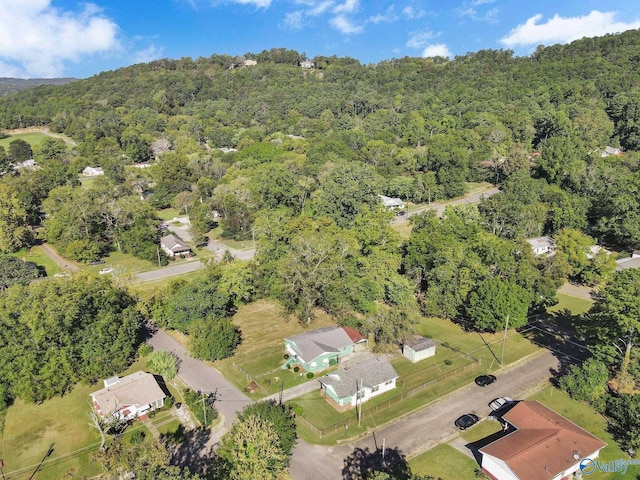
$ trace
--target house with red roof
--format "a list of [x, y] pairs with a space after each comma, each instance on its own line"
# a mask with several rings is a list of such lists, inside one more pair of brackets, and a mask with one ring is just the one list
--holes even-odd
[[580, 470], [580, 464], [584, 459], [596, 459], [606, 443], [537, 401], [521, 401], [502, 416], [507, 434], [480, 449], [482, 470], [494, 480], [560, 480], [572, 478], [572, 475]]

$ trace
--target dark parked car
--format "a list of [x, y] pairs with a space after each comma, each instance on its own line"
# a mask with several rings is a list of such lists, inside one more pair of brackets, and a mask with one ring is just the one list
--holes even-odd
[[458, 418], [454, 423], [458, 429], [463, 430], [472, 426], [479, 421], [479, 417], [474, 414], [465, 414]]
[[498, 379], [493, 375], [482, 375], [475, 378], [475, 383], [479, 386], [484, 387], [493, 383]]

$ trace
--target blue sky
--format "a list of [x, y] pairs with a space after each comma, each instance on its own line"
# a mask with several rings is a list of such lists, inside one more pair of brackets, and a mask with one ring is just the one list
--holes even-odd
[[90, 3], [71, 0], [0, 0], [0, 76], [25, 78], [70, 76], [84, 78], [103, 71], [160, 58], [207, 57], [214, 53], [237, 55], [278, 47], [284, 47], [307, 53], [310, 58], [316, 55], [351, 56], [365, 63], [406, 56], [455, 56], [482, 49], [510, 48], [520, 55], [528, 55], [536, 46], [570, 42], [575, 39], [640, 28], [640, 13], [637, 0], [542, 0], [525, 2], [513, 0], [125, 0], [95, 0]]

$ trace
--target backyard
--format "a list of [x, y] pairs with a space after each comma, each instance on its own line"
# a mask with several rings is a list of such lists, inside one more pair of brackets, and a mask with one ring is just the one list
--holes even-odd
[[284, 363], [284, 338], [312, 329], [333, 325], [331, 318], [323, 312], [317, 310], [316, 317], [308, 329], [304, 328], [296, 319], [289, 317], [277, 303], [266, 301], [260, 301], [241, 306], [232, 321], [242, 331], [242, 342], [232, 357], [215, 362], [214, 366], [240, 389], [245, 389], [251, 381], [239, 368], [251, 376], [254, 382], [263, 387], [254, 392], [246, 392], [250, 397], [255, 400], [278, 391], [283, 381], [285, 389], [308, 380], [305, 376], [279, 367]]

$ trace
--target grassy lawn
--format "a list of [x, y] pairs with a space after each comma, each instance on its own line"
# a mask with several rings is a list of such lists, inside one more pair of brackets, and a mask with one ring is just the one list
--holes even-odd
[[59, 265], [55, 263], [52, 259], [43, 252], [40, 246], [34, 246], [28, 249], [23, 249], [11, 255], [13, 255], [25, 261], [32, 262], [46, 270], [47, 276], [52, 276], [61, 270]]
[[20, 139], [28, 143], [33, 147], [41, 142], [49, 136], [43, 134], [39, 132], [31, 132], [29, 133], [24, 133], [12, 135], [6, 138], [0, 140], [0, 146], [3, 146], [8, 153], [10, 144], [12, 141]]
[[142, 271], [158, 268], [158, 264], [149, 261], [140, 259], [132, 255], [116, 251], [103, 258], [105, 263], [103, 264], [92, 266], [85, 266], [82, 270], [96, 274], [102, 269], [110, 267], [114, 269], [113, 274], [123, 277]]
[[169, 221], [176, 217], [180, 216], [182, 213], [176, 209], [172, 208], [165, 208], [167, 209], [158, 210], [156, 213], [158, 217], [159, 218], [164, 221]]
[[402, 240], [409, 240], [412, 230], [412, 223], [408, 221], [400, 223], [393, 223], [390, 225], [392, 229], [396, 231], [399, 235]]
[[568, 309], [573, 315], [577, 315], [587, 312], [594, 302], [580, 298], [574, 297], [561, 293], [557, 293], [558, 303], [552, 306], [547, 311], [551, 313], [560, 312]]
[[482, 439], [489, 436], [502, 430], [500, 423], [496, 421], [487, 420], [482, 420], [476, 425], [471, 428], [461, 432], [460, 436], [464, 441], [468, 443], [472, 443]]
[[416, 457], [412, 458], [409, 463], [412, 473], [422, 475], [428, 475], [445, 480], [476, 480], [475, 470], [479, 468], [477, 463], [471, 458], [448, 444], [441, 444]]
[[[10, 478], [27, 478], [43, 458], [49, 447], [53, 445], [53, 452], [49, 458], [50, 462], [43, 466], [36, 477], [40, 479], [59, 479], [68, 469], [75, 469], [89, 475], [94, 475], [100, 472], [100, 468], [89, 460], [90, 453], [99, 447], [99, 433], [88, 425], [91, 408], [89, 401], [89, 393], [96, 390], [96, 386], [78, 384], [69, 394], [46, 401], [41, 404], [30, 404], [17, 400], [8, 410], [0, 451], [0, 457], [5, 461], [4, 473]], [[56, 461], [64, 455], [65, 461]]]
[[[298, 431], [300, 437], [311, 443], [330, 445], [362, 434], [371, 428], [375, 428], [392, 420], [402, 415], [413, 411], [471, 382], [473, 378], [481, 372], [480, 365], [471, 365], [466, 370], [453, 372], [455, 366], [450, 367], [451, 376], [441, 377], [442, 380], [412, 393], [413, 385], [399, 383], [395, 389], [372, 399], [364, 404], [361, 424], [358, 428], [355, 410], [339, 413], [326, 401], [322, 392], [314, 391], [297, 398], [291, 402], [300, 405], [303, 409], [303, 418], [319, 429], [324, 430], [321, 439], [300, 421]], [[431, 379], [447, 374], [446, 369], [441, 372], [433, 371]], [[426, 375], [420, 379], [420, 383], [424, 383], [428, 379]], [[344, 428], [344, 424], [348, 424], [348, 428]]]
[[[233, 362], [237, 362], [262, 384], [269, 383], [269, 391], [277, 392], [281, 381], [285, 380], [285, 388], [306, 381], [306, 377], [300, 377], [287, 370], [274, 370], [284, 363], [284, 338], [308, 330], [295, 319], [288, 317], [277, 303], [265, 301], [260, 301], [241, 306], [232, 321], [242, 331], [242, 342], [232, 357], [214, 362], [214, 366], [228, 379], [242, 390], [249, 384], [247, 378], [233, 366]], [[313, 329], [333, 325], [330, 317], [319, 310], [309, 329]], [[265, 396], [264, 392], [257, 392], [249, 396], [255, 399]]]
[[[498, 359], [502, 359], [503, 332], [494, 334], [471, 332], [466, 332], [458, 325], [448, 320], [436, 318], [422, 318], [418, 325], [418, 330], [421, 334], [434, 339], [451, 347], [474, 356], [479, 359], [485, 371], [491, 371], [500, 368]], [[522, 335], [511, 329], [507, 334], [504, 352], [504, 363], [509, 364], [539, 350], [537, 346], [533, 344]]]
[[[552, 387], [547, 387], [542, 391], [529, 398], [528, 400], [536, 400], [557, 412], [591, 433], [608, 444], [601, 452], [599, 459], [606, 461], [621, 459], [628, 459], [628, 457], [618, 446], [613, 438], [606, 430], [607, 424], [604, 418], [598, 413], [585, 403], [573, 400], [568, 395], [561, 391]], [[626, 475], [616, 474], [598, 473], [596, 478], [617, 479], [628, 479], [635, 478], [635, 475], [640, 475], [640, 466], [629, 466]]]

